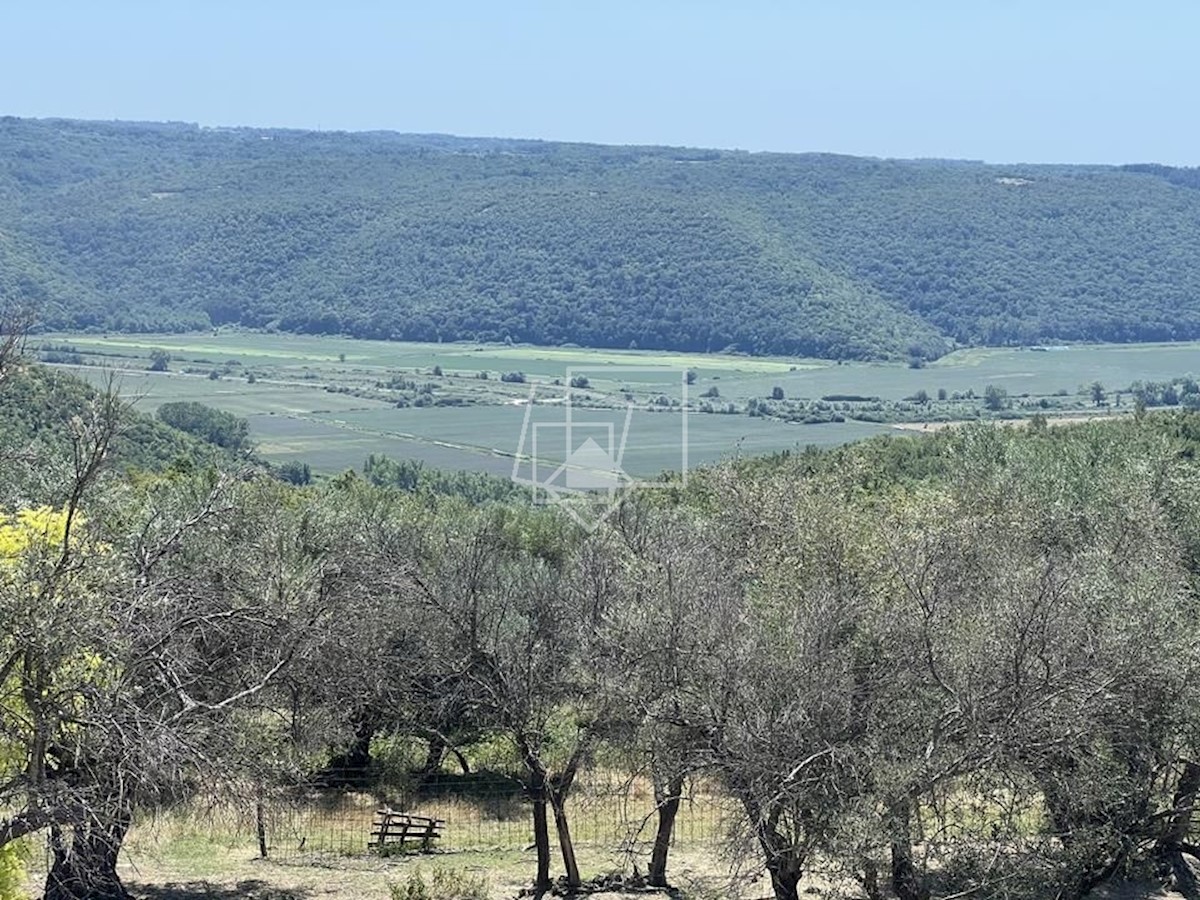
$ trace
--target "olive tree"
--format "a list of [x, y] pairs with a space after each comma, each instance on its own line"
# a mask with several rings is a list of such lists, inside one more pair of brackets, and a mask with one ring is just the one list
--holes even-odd
[[694, 686], [684, 698], [683, 720], [702, 737], [708, 768], [742, 808], [748, 831], [757, 845], [777, 900], [796, 900], [802, 878], [845, 824], [866, 789], [860, 759], [878, 714], [879, 686], [890, 674], [871, 637], [875, 555], [860, 517], [847, 502], [841, 484], [832, 478], [795, 481], [753, 476], [728, 467], [713, 480], [715, 551], [730, 574], [724, 587], [709, 598], [706, 612], [722, 631], [708, 656], [695, 661]]
[[602, 691], [596, 690], [589, 664], [595, 626], [602, 616], [604, 571], [580, 562], [579, 536], [564, 515], [501, 506], [470, 512], [465, 506], [450, 504], [420, 577], [425, 621], [423, 631], [431, 638], [431, 649], [462, 674], [445, 688], [455, 691], [476, 722], [512, 739], [526, 770], [537, 859], [535, 888], [550, 887], [549, 817], [552, 812], [568, 885], [576, 888], [581, 882], [565, 806], [576, 778], [602, 736], [608, 713]]
[[[1176, 779], [1180, 749], [1196, 707], [1197, 654], [1189, 636], [1197, 615], [1168, 506], [1179, 464], [1165, 448], [1088, 432], [1012, 436], [981, 429], [962, 434], [946, 485], [896, 497], [880, 525], [887, 569], [886, 610], [877, 635], [897, 665], [888, 715], [878, 719], [880, 741], [869, 757], [870, 786], [877, 799], [876, 848], [889, 858], [893, 891], [903, 900], [915, 900], [939, 892], [992, 890], [1042, 896], [1050, 884], [1060, 897], [1081, 897], [1098, 883], [1143, 861], [1162, 834], [1163, 784]], [[1046, 828], [1030, 830], [1040, 808], [1046, 811]]]
[[446, 515], [433, 503], [405, 491], [373, 485], [357, 477], [343, 476], [307, 493], [314, 533], [320, 533], [323, 551], [339, 573], [338, 615], [311, 656], [285, 673], [280, 683], [293, 723], [292, 734], [310, 746], [323, 741], [332, 749], [328, 762], [314, 777], [318, 783], [335, 786], [367, 784], [370, 776], [372, 738], [381, 732], [406, 733], [427, 740], [429, 748], [421, 774], [433, 772], [448, 752], [467, 764], [459, 747], [478, 733], [461, 687], [462, 675], [454, 658], [436, 652], [424, 628], [428, 621], [421, 575], [435, 549], [430, 544]]
[[331, 589], [337, 574], [296, 541], [294, 522], [271, 480], [215, 472], [128, 480], [105, 477], [110, 450], [123, 424], [124, 409], [111, 393], [104, 393], [73, 424], [69, 476], [54, 496], [8, 518], [8, 545], [0, 564], [0, 616], [7, 626], [0, 638], [0, 728], [19, 761], [0, 783], [0, 806], [10, 811], [0, 822], [0, 846], [42, 829], [48, 832], [52, 859], [44, 895], [51, 900], [126, 898], [116, 870], [117, 857], [138, 800], [176, 796], [206, 774], [214, 780], [229, 776], [231, 733], [237, 711], [257, 702], [308, 641], [317, 640], [331, 613]]
[[614, 715], [608, 740], [628, 750], [636, 771], [646, 772], [653, 787], [655, 825], [647, 876], [650, 886], [668, 886], [668, 861], [675, 825], [688, 778], [701, 777], [713, 763], [709, 748], [709, 717], [698, 717], [693, 701], [708, 674], [704, 663], [718, 654], [728, 635], [721, 611], [735, 601], [741, 588], [718, 534], [705, 517], [684, 509], [661, 507], [632, 496], [612, 516], [613, 551], [621, 556], [610, 604], [608, 626], [599, 633], [603, 646], [597, 665], [608, 665], [622, 675], [606, 680], [613, 692]]

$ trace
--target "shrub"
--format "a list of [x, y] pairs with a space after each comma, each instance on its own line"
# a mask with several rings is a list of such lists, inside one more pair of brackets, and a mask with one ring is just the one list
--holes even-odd
[[419, 870], [413, 872], [403, 884], [390, 884], [390, 892], [392, 900], [489, 900], [489, 883], [486, 875], [473, 875], [457, 870], [435, 867], [428, 882]]
[[405, 884], [391, 884], [390, 889], [392, 900], [431, 900], [428, 888], [425, 883], [424, 879], [419, 872], [412, 872]]

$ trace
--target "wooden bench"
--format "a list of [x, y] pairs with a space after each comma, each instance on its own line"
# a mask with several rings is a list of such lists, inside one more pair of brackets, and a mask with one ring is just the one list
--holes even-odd
[[371, 846], [383, 853], [390, 847], [395, 847], [403, 851], [408, 844], [419, 844], [422, 852], [430, 852], [434, 841], [442, 836], [442, 830], [445, 824], [443, 820], [423, 816], [397, 812], [385, 807], [376, 811], [371, 832]]

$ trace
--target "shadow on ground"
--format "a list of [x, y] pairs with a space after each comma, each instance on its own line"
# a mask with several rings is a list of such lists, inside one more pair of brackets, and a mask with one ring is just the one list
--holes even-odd
[[309, 890], [281, 889], [258, 879], [239, 881], [235, 886], [213, 885], [203, 881], [157, 885], [128, 884], [127, 888], [132, 896], [141, 900], [306, 900], [314, 895]]

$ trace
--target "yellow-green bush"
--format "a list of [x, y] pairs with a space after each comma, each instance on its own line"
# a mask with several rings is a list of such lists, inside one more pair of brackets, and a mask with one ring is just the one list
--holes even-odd
[[28, 855], [28, 851], [23, 842], [12, 842], [0, 848], [0, 900], [26, 900], [27, 895], [24, 889], [26, 880], [26, 871], [25, 866]]

